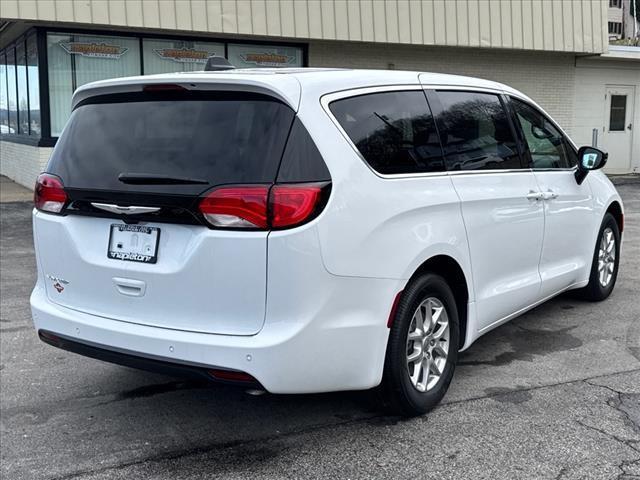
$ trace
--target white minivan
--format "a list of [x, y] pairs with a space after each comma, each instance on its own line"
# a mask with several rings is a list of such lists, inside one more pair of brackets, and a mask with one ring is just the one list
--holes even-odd
[[451, 382], [458, 354], [483, 334], [561, 292], [576, 288], [588, 300], [604, 300], [614, 289], [620, 256], [623, 208], [619, 194], [601, 171], [607, 155], [592, 147], [577, 148], [557, 124], [527, 96], [505, 85], [475, 78], [415, 72], [320, 69], [305, 68], [210, 71], [115, 79], [85, 85], [74, 93], [71, 116], [36, 187], [33, 220], [39, 274], [31, 299], [34, 324], [42, 341], [76, 353], [129, 366], [249, 386], [277, 394], [376, 389], [389, 409], [404, 415], [423, 414], [439, 402]]

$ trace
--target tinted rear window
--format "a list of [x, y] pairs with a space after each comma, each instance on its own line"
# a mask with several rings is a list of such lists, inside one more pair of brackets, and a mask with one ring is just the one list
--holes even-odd
[[444, 171], [441, 147], [433, 118], [423, 91], [399, 91], [362, 95], [335, 101], [330, 104], [330, 110], [370, 166], [375, 170], [383, 174], [397, 174]]
[[[189, 94], [171, 96], [140, 94], [100, 97], [76, 108], [54, 150], [48, 170], [62, 178], [66, 187], [74, 188], [157, 193], [196, 194], [216, 184], [274, 182], [287, 137], [294, 117], [294, 112], [287, 106], [266, 96], [239, 93], [202, 95]], [[120, 173], [140, 173], [206, 180], [210, 185], [128, 185], [117, 180]]]

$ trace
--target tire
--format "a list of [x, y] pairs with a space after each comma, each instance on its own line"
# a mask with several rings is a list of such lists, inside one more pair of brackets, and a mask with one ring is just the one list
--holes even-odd
[[[614, 218], [610, 213], [606, 213], [603, 219], [598, 235], [594, 251], [591, 270], [589, 280], [587, 286], [577, 291], [578, 295], [582, 298], [589, 301], [601, 301], [607, 298], [612, 292], [616, 282], [617, 278], [620, 255], [620, 234], [618, 225]], [[613, 239], [613, 260], [611, 260], [611, 255], [609, 239]], [[604, 263], [600, 260], [602, 246], [605, 250]], [[603, 265], [610, 275], [605, 275], [603, 278], [602, 269]]]
[[[458, 354], [459, 338], [459, 319], [454, 296], [449, 286], [443, 278], [434, 274], [425, 274], [412, 281], [404, 291], [398, 304], [389, 335], [382, 382], [379, 392], [384, 407], [390, 414], [405, 416], [416, 416], [428, 412], [438, 404], [445, 394], [453, 377]], [[435, 312], [434, 319], [435, 325], [420, 331], [418, 323], [420, 319], [419, 308], [423, 318], [428, 310]], [[413, 337], [421, 340], [408, 340], [410, 331]], [[410, 362], [409, 353], [418, 359]], [[431, 368], [422, 368], [422, 374], [419, 369], [431, 364]], [[448, 330], [443, 324], [448, 319]], [[424, 375], [425, 369], [431, 375]], [[444, 349], [447, 355], [442, 355]]]

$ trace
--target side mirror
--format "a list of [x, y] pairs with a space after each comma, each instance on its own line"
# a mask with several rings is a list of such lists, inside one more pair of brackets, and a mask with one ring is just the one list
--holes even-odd
[[582, 183], [586, 177], [589, 171], [602, 168], [606, 163], [608, 156], [608, 154], [596, 148], [588, 146], [583, 146], [578, 151], [578, 167], [575, 174], [575, 177], [578, 184]]

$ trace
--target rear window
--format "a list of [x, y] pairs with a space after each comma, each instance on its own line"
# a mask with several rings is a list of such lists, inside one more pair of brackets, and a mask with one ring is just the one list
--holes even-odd
[[[61, 177], [67, 188], [154, 193], [197, 194], [215, 185], [235, 183], [265, 183], [274, 181], [295, 113], [287, 106], [267, 96], [245, 93], [201, 93], [187, 92], [183, 94], [139, 93], [97, 97], [75, 109], [53, 152], [48, 171]], [[204, 180], [208, 184], [190, 185], [135, 185], [122, 183], [117, 177], [122, 173], [147, 174]]]

